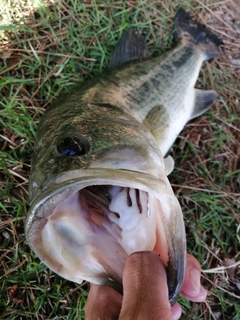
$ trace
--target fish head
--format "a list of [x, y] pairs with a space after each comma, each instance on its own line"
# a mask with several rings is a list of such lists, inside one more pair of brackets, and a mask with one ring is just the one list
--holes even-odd
[[161, 178], [164, 176], [164, 161], [161, 152], [149, 130], [144, 126], [129, 115], [125, 113], [119, 108], [109, 105], [81, 104], [77, 105], [78, 109], [68, 108], [64, 103], [61, 108], [56, 104], [46, 112], [41, 121], [38, 128], [37, 139], [33, 153], [29, 192], [31, 201], [40, 191], [41, 193], [49, 182], [58, 175], [69, 171], [89, 168], [127, 170], [146, 173]]
[[186, 253], [185, 233], [181, 209], [168, 180], [162, 154], [153, 136], [144, 126], [118, 108], [110, 105], [96, 105], [86, 104], [77, 109], [61, 108], [51, 108], [45, 114], [39, 126], [38, 135], [33, 158], [29, 189], [31, 204], [25, 227], [27, 240], [33, 250], [48, 267], [64, 278], [79, 283], [84, 280], [113, 287], [120, 291], [124, 266], [127, 258], [131, 253], [138, 251], [156, 251], [166, 266], [167, 272], [170, 301], [173, 305], [179, 295], [184, 278]]

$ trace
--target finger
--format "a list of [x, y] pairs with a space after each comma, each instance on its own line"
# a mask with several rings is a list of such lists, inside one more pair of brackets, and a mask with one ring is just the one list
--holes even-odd
[[181, 293], [183, 296], [189, 300], [196, 302], [201, 302], [205, 300], [207, 295], [206, 291], [205, 290], [201, 285], [200, 281], [201, 275], [201, 268], [199, 263], [196, 258], [189, 254], [187, 254], [187, 258], [186, 271], [185, 277]]
[[86, 305], [85, 306], [85, 320], [113, 320], [118, 319], [122, 303], [122, 295], [118, 292], [113, 289], [114, 288], [104, 286], [96, 285], [91, 284]]
[[172, 313], [173, 320], [178, 320], [180, 318], [182, 311], [181, 306], [177, 303], [173, 305], [171, 309]]
[[168, 320], [172, 319], [172, 314], [168, 294], [168, 290], [166, 272], [165, 268], [158, 255], [154, 252], [136, 252], [129, 257], [125, 265], [123, 276], [123, 287], [124, 289], [122, 309], [120, 315], [119, 320], [138, 319], [161, 319]]
[[206, 290], [201, 286], [200, 291], [198, 295], [194, 297], [185, 293], [182, 292], [181, 294], [187, 299], [193, 302], [202, 302], [206, 300], [207, 294]]

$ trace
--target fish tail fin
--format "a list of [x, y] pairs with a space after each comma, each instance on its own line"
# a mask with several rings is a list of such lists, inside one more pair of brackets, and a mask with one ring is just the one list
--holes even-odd
[[182, 8], [180, 8], [177, 13], [175, 17], [174, 30], [173, 34], [174, 38], [177, 42], [185, 40], [186, 41], [195, 43], [205, 54], [207, 60], [211, 59], [220, 54], [219, 45], [223, 45], [223, 41], [219, 38], [213, 33], [204, 25], [195, 20]]

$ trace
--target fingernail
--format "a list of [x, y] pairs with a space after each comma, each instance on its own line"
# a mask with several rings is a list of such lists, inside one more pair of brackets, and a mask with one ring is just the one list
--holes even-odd
[[180, 319], [182, 311], [182, 310], [179, 304], [175, 303], [177, 304], [173, 305], [171, 309], [172, 313], [173, 320], [177, 320]]
[[190, 268], [189, 274], [191, 282], [192, 285], [195, 292], [194, 296], [199, 294], [200, 290], [200, 275], [199, 270], [198, 270], [194, 268], [192, 268], [191, 270]]
[[207, 292], [201, 285], [200, 287], [200, 291], [198, 297], [199, 295], [199, 302], [205, 301], [205, 300], [207, 296]]

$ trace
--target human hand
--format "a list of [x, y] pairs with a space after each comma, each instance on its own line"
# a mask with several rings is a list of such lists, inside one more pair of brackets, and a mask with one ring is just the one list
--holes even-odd
[[[114, 320], [151, 319], [178, 320], [181, 315], [181, 307], [177, 304], [171, 307], [169, 302], [166, 272], [165, 268], [158, 255], [154, 252], [136, 252], [129, 256], [126, 262], [123, 275], [123, 283], [124, 293], [123, 295], [109, 287], [97, 285], [91, 285], [89, 294], [85, 309], [85, 320]], [[186, 299], [196, 302], [201, 302], [205, 300], [206, 296], [206, 292], [200, 284], [200, 275], [201, 270], [199, 262], [191, 255], [187, 253], [187, 258], [186, 273], [181, 293]]]

